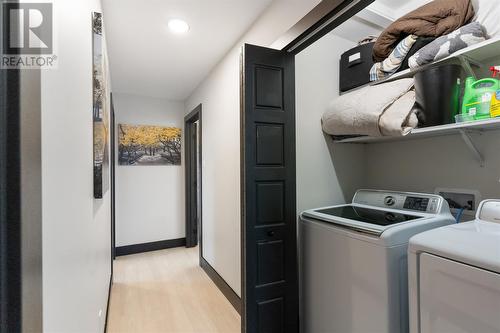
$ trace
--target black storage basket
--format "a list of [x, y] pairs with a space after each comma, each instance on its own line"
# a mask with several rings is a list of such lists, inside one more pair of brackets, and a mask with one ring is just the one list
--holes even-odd
[[340, 66], [340, 74], [339, 76], [340, 80], [339, 84], [341, 93], [364, 85], [370, 82], [369, 72], [374, 63], [372, 57], [374, 42], [371, 43], [363, 44], [349, 50], [341, 55]]

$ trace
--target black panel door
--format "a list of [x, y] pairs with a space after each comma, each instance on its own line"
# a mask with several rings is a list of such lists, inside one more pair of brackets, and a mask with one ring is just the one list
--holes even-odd
[[241, 120], [242, 170], [242, 292], [243, 299], [242, 331], [249, 333], [291, 333], [298, 332], [298, 291], [295, 176], [295, 112], [294, 57], [284, 52], [245, 44], [242, 59], [242, 109]]

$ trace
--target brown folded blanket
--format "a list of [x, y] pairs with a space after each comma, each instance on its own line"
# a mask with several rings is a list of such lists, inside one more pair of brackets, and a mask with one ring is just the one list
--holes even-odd
[[449, 33], [472, 21], [475, 14], [471, 0], [435, 0], [407, 14], [393, 23], [381, 33], [373, 48], [373, 58], [377, 63], [386, 59], [400, 41], [409, 35], [413, 34], [422, 37], [438, 37]]

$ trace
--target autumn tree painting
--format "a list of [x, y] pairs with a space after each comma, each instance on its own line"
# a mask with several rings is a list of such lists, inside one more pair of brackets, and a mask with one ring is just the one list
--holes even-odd
[[147, 126], [139, 125], [128, 125], [118, 124], [119, 140], [119, 165], [181, 165], [181, 129], [173, 127]]

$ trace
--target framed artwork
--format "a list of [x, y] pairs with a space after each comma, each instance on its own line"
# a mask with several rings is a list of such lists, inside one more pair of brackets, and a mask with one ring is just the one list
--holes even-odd
[[176, 127], [167, 127], [140, 125], [132, 125], [118, 124], [119, 145], [118, 149], [119, 157], [119, 165], [133, 166], [160, 165], [181, 165], [181, 129]]
[[109, 188], [109, 144], [108, 140], [109, 136], [109, 121], [108, 84], [107, 80], [105, 58], [103, 52], [103, 33], [102, 14], [93, 11], [92, 16], [93, 44], [93, 138], [93, 167], [94, 189], [94, 198], [101, 199]]

